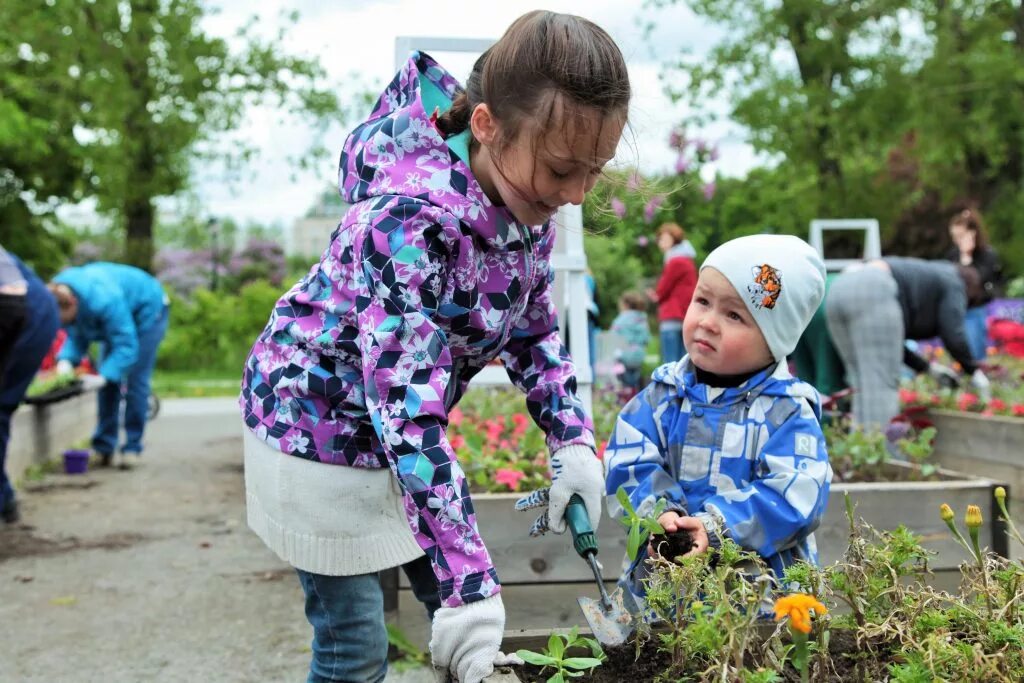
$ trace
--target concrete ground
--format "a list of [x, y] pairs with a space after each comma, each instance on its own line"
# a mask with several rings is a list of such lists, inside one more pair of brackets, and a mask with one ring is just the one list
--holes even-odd
[[[149, 426], [144, 464], [136, 470], [92, 469], [86, 475], [53, 475], [21, 487], [22, 522], [0, 530], [0, 681], [136, 683], [142, 681], [223, 682], [304, 681], [308, 665], [310, 630], [304, 616], [302, 592], [292, 572], [246, 528], [239, 420], [233, 399], [166, 400], [161, 416]], [[574, 596], [597, 592], [585, 586], [562, 586], [539, 589], [510, 586], [504, 590], [509, 628], [539, 628], [582, 622]], [[426, 649], [427, 621], [414, 597], [403, 591], [394, 621], [413, 642]], [[389, 683], [433, 681], [429, 670], [389, 674]]]

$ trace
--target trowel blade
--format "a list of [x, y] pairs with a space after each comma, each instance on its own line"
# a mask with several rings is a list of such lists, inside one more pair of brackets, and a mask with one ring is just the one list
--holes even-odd
[[624, 605], [621, 588], [614, 591], [610, 596], [611, 608], [607, 610], [602, 601], [586, 597], [579, 597], [578, 602], [596, 639], [603, 645], [611, 647], [622, 645], [633, 631], [633, 617]]

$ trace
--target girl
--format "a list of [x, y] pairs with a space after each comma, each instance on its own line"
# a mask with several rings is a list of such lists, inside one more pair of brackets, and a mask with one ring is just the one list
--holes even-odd
[[974, 268], [979, 275], [984, 292], [982, 297], [973, 305], [967, 309], [965, 320], [965, 330], [972, 355], [975, 361], [981, 362], [985, 360], [989, 343], [987, 328], [987, 305], [998, 293], [1001, 283], [1001, 267], [997, 252], [990, 246], [980, 213], [972, 209], [964, 209], [953, 216], [950, 222], [949, 231], [953, 245], [947, 253], [947, 259], [962, 266]]
[[664, 253], [665, 265], [655, 289], [649, 291], [649, 296], [658, 306], [659, 331], [662, 359], [663, 363], [672, 363], [681, 359], [686, 352], [683, 342], [682, 328], [684, 319], [697, 282], [697, 271], [695, 265], [696, 254], [683, 229], [675, 223], [664, 223], [658, 228], [656, 243]]
[[477, 527], [465, 477], [444, 434], [449, 413], [470, 379], [494, 357], [503, 361], [513, 382], [526, 393], [528, 410], [548, 437], [554, 484], [519, 502], [518, 509], [548, 505], [531, 532], [564, 531], [563, 510], [573, 493], [581, 494], [596, 528], [603, 488], [602, 466], [595, 456], [591, 423], [577, 398], [573, 364], [560, 340], [550, 289], [554, 230], [549, 221], [562, 203], [580, 204], [615, 151], [626, 120], [630, 93], [627, 70], [619, 49], [602, 29], [579, 17], [536, 11], [523, 16], [476, 62], [465, 90], [429, 56], [415, 52], [376, 103], [372, 115], [347, 138], [340, 160], [340, 193], [352, 205], [318, 264], [280, 300], [246, 363], [241, 401], [246, 430], [245, 461], [249, 524], [273, 551], [297, 568], [314, 637], [309, 681], [381, 681], [385, 675], [387, 643], [378, 571], [401, 564], [433, 620], [430, 647], [435, 665], [466, 683], [478, 682], [493, 670], [505, 622], [498, 578]]

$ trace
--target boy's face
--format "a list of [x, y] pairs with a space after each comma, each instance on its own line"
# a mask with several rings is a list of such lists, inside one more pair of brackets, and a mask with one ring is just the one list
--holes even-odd
[[732, 375], [747, 373], [765, 367], [774, 361], [762, 333], [743, 301], [725, 276], [711, 267], [701, 270], [693, 298], [684, 319], [683, 330], [685, 348], [694, 364], [701, 369], [715, 374]]

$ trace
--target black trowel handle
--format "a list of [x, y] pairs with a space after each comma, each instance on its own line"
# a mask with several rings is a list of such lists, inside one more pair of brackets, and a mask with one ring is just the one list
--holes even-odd
[[565, 519], [571, 533], [575, 550], [585, 560], [589, 554], [596, 555], [598, 551], [596, 535], [590, 524], [588, 512], [581, 496], [574, 494], [570, 499], [565, 514]]

